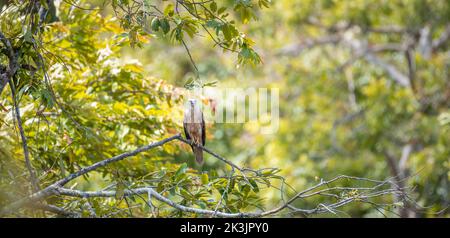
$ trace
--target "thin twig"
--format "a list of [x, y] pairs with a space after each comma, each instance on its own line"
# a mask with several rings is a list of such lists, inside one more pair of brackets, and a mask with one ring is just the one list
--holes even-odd
[[[138, 194], [145, 194], [180, 211], [203, 215], [225, 217], [264, 217], [273, 215], [278, 213], [286, 208], [293, 210], [293, 212], [304, 214], [313, 214], [331, 212], [341, 212], [336, 209], [355, 201], [366, 201], [371, 198], [387, 195], [402, 193], [402, 189], [394, 188], [379, 190], [383, 185], [392, 183], [391, 179], [383, 181], [364, 178], [341, 175], [327, 181], [322, 180], [319, 184], [300, 192], [279, 206], [267, 211], [236, 213], [218, 211], [217, 206], [215, 210], [201, 209], [181, 205], [165, 197], [160, 193], [156, 192], [152, 187], [147, 187], [124, 190], [124, 198]], [[72, 180], [89, 172], [112, 163], [165, 144], [176, 139], [190, 145], [190, 142], [178, 134], [173, 136], [126, 153], [98, 162], [90, 166], [83, 168], [76, 172], [56, 182], [42, 190], [9, 205], [0, 210], [0, 216], [16, 211], [20, 207], [42, 200], [51, 195], [60, 195], [85, 198], [94, 197], [115, 197], [117, 192], [113, 190], [89, 191], [80, 191], [71, 189], [63, 188], [65, 184]], [[322, 203], [317, 207], [313, 209], [300, 209], [291, 204], [298, 199], [312, 196], [311, 192], [321, 187], [338, 181], [343, 179], [361, 181], [374, 184], [373, 188], [363, 187], [354, 187], [353, 190], [362, 191], [370, 191], [372, 192], [358, 194], [342, 199], [335, 203], [329, 204]], [[232, 171], [239, 170], [244, 178], [244, 171], [254, 171], [257, 175], [258, 171], [241, 168], [233, 163], [216, 154], [207, 148], [199, 146], [205, 151], [228, 165], [232, 166]], [[334, 187], [338, 189], [345, 189], [338, 187]], [[313, 195], [320, 195], [319, 192]]]
[[36, 192], [40, 190], [39, 183], [38, 179], [35, 172], [30, 160], [28, 145], [27, 140], [23, 127], [20, 110], [17, 100], [15, 89], [14, 85], [12, 81], [10, 81], [10, 87], [12, 94], [13, 102], [15, 110], [15, 115], [21, 138], [22, 142], [23, 151], [24, 151], [25, 164], [30, 175], [30, 178], [33, 189], [33, 192]]

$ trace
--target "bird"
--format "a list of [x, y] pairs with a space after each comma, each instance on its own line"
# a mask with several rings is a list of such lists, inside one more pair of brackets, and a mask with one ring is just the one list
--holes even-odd
[[200, 107], [199, 102], [195, 99], [189, 99], [184, 115], [183, 124], [185, 135], [187, 139], [191, 141], [191, 147], [195, 157], [197, 163], [202, 165], [203, 161], [203, 152], [202, 148], [198, 147], [200, 145], [205, 146], [205, 124], [202, 111]]

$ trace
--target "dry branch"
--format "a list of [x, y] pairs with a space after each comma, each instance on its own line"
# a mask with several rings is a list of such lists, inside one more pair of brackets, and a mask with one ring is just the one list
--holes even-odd
[[[299, 213], [306, 215], [331, 212], [336, 214], [337, 208], [341, 207], [355, 201], [364, 202], [372, 202], [368, 200], [375, 197], [387, 195], [398, 194], [403, 192], [403, 188], [396, 188], [394, 183], [390, 180], [383, 181], [347, 176], [342, 175], [328, 181], [322, 181], [318, 184], [312, 187], [297, 193], [291, 198], [280, 205], [270, 210], [265, 211], [238, 213], [229, 213], [216, 210], [202, 209], [181, 205], [164, 196], [156, 191], [151, 187], [144, 187], [128, 189], [124, 190], [124, 197], [146, 194], [150, 197], [181, 211], [203, 215], [225, 217], [264, 217], [277, 214], [286, 209], [290, 209], [294, 213]], [[16, 211], [25, 206], [34, 206], [46, 198], [53, 195], [60, 196], [78, 197], [84, 199], [94, 197], [115, 197], [117, 192], [113, 190], [91, 191], [82, 191], [64, 188], [64, 185], [76, 178], [102, 167], [160, 146], [172, 141], [177, 140], [187, 144], [192, 143], [185, 139], [179, 134], [175, 135], [139, 148], [133, 151], [127, 152], [111, 158], [103, 160], [92, 165], [81, 169], [74, 173], [27, 197], [21, 199], [8, 205], [0, 210], [0, 217]], [[357, 191], [354, 196], [340, 197], [337, 202], [329, 204], [320, 204], [316, 207], [311, 209], [299, 209], [292, 204], [299, 199], [303, 199], [314, 196], [320, 196], [327, 192], [347, 190]], [[242, 176], [248, 181], [244, 172], [251, 172], [257, 175], [258, 171], [247, 168], [243, 168], [220, 156], [208, 149], [202, 146], [203, 150], [223, 162], [231, 166], [233, 171], [235, 169], [241, 172]], [[371, 187], [355, 187], [351, 188], [337, 187], [329, 187], [331, 184], [343, 179], [366, 182], [374, 185]], [[52, 206], [53, 207], [46, 206], [47, 210], [52, 210], [56, 213], [69, 213]], [[75, 212], [69, 216], [76, 217]], [[384, 188], [385, 185], [389, 185], [389, 188]], [[324, 186], [328, 186], [324, 189], [320, 189]], [[90, 211], [91, 215], [96, 212]]]

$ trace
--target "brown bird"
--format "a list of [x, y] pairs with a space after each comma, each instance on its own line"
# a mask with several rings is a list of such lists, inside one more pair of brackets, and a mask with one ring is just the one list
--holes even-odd
[[198, 146], [200, 145], [205, 146], [205, 124], [202, 111], [199, 104], [197, 100], [193, 99], [189, 99], [189, 101], [186, 109], [184, 115], [183, 125], [186, 138], [191, 141], [191, 147], [193, 151], [197, 163], [202, 164], [203, 162], [203, 150]]

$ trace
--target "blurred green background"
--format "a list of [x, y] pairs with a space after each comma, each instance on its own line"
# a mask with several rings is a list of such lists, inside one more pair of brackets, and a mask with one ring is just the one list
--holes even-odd
[[[200, 27], [197, 37], [184, 38], [198, 70], [199, 79], [204, 83], [217, 81], [215, 88], [278, 88], [280, 93], [280, 126], [276, 134], [262, 135], [257, 124], [212, 123], [207, 125], [207, 147], [237, 164], [255, 169], [278, 168], [288, 184], [299, 191], [341, 174], [382, 180], [396, 176], [396, 182], [410, 190], [410, 196], [418, 204], [402, 204], [407, 207], [385, 206], [384, 213], [369, 203], [353, 203], [340, 208], [340, 213], [319, 216], [364, 217], [449, 217], [450, 191], [450, 82], [449, 66], [450, 4], [447, 0], [355, 0], [349, 1], [327, 0], [277, 0], [268, 2], [269, 8], [252, 5], [252, 16], [249, 21], [240, 21], [239, 11], [231, 11], [228, 19], [236, 19], [239, 30], [254, 41], [253, 49], [260, 55], [261, 63], [240, 64], [237, 54], [221, 49]], [[43, 36], [43, 45], [50, 53], [42, 51], [49, 61], [48, 73], [57, 96], [68, 112], [64, 113], [50, 98], [44, 88], [31, 79], [35, 92], [24, 89], [20, 101], [25, 129], [28, 139], [33, 162], [43, 186], [81, 167], [182, 131], [181, 117], [187, 89], [183, 88], [191, 78], [196, 78], [197, 72], [184, 46], [171, 40], [161, 32], [152, 32], [150, 20], [142, 28], [150, 31], [137, 37], [138, 48], [122, 33], [129, 32], [120, 22], [112, 7], [102, 1], [72, 1], [83, 8], [100, 8], [100, 10], [85, 10], [70, 6], [71, 1], [56, 1], [58, 20], [48, 25]], [[174, 142], [73, 181], [70, 186], [83, 190], [98, 190], [108, 186], [152, 184], [170, 189], [174, 184], [192, 193], [202, 190], [194, 186], [202, 173], [208, 174], [211, 183], [218, 183], [214, 192], [207, 190], [210, 183], [203, 181], [202, 188], [208, 193], [200, 196], [204, 204], [197, 203], [198, 197], [188, 199], [184, 193], [176, 190], [167, 195], [175, 197], [181, 194], [181, 204], [213, 208], [225, 185], [220, 178], [227, 170], [224, 164], [208, 155], [202, 168], [195, 164], [189, 147]], [[0, 102], [4, 109], [0, 116], [1, 206], [29, 192], [20, 138], [13, 124], [11, 93], [6, 88], [1, 95]], [[281, 197], [279, 190], [259, 185], [260, 189], [228, 203], [232, 211], [246, 211], [261, 207], [269, 208], [279, 204]], [[91, 201], [98, 214], [109, 214], [127, 205], [114, 199], [95, 199]], [[84, 201], [71, 198], [49, 198], [48, 202], [76, 210], [83, 206]], [[186, 161], [190, 180], [183, 182], [165, 181]], [[330, 201], [329, 197], [314, 197], [296, 201], [295, 206], [306, 208]], [[127, 201], [136, 205], [132, 216], [152, 216], [141, 200]], [[14, 32], [7, 24], [15, 18], [6, 11], [7, 2], [0, 16], [3, 32]], [[388, 196], [376, 199], [379, 204], [396, 204], [397, 197]], [[159, 216], [192, 216], [178, 213], [162, 207]], [[231, 10], [239, 1], [215, 1]], [[27, 216], [52, 216], [48, 214], [24, 210], [21, 214]], [[167, 1], [149, 1], [163, 9]], [[204, 110], [211, 110], [211, 103], [205, 98]], [[351, 181], [341, 181], [339, 185], [353, 187]], [[126, 212], [118, 212], [112, 216], [131, 216]], [[36, 80], [43, 80], [44, 75], [37, 72]], [[60, 56], [65, 65], [49, 54]], [[28, 83], [17, 82], [19, 89]], [[283, 213], [278, 216], [291, 216]]]

